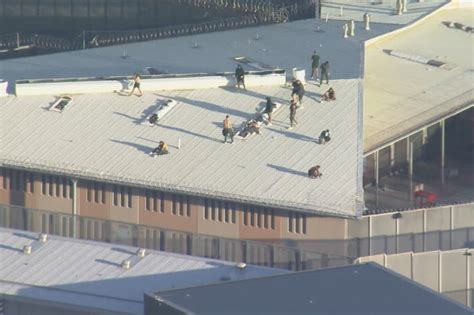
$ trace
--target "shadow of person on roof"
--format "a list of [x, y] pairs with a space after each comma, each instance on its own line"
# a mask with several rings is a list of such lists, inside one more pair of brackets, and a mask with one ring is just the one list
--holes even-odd
[[111, 139], [110, 141], [117, 143], [122, 144], [136, 148], [139, 151], [146, 153], [150, 153], [153, 149], [153, 148], [139, 144], [126, 141], [117, 140]]
[[262, 100], [263, 101], [265, 101], [266, 97], [270, 96], [272, 100], [272, 101], [284, 104], [289, 102], [289, 97], [286, 99], [270, 95], [259, 93], [254, 90], [252, 90], [246, 89], [248, 90], [238, 89], [234, 87], [228, 86], [226, 87], [222, 87], [220, 88], [224, 90], [232, 93], [236, 93], [248, 95], [253, 96]]
[[171, 126], [161, 124], [156, 126], [156, 127], [161, 128], [163, 128], [176, 131], [187, 134], [207, 140], [220, 143], [221, 141], [218, 140], [214, 138], [204, 135], [187, 130], [182, 128]]
[[133, 123], [138, 125], [139, 124], [142, 122], [142, 118], [139, 118], [135, 117], [122, 113], [114, 111], [112, 113], [117, 115], [125, 117], [131, 120], [132, 120]]
[[301, 134], [296, 133], [291, 131], [284, 130], [280, 130], [275, 128], [269, 127], [267, 127], [268, 130], [274, 132], [278, 133], [284, 136], [292, 139], [310, 142], [315, 142], [316, 140], [315, 138], [311, 137]]
[[201, 108], [211, 111], [221, 113], [224, 115], [228, 115], [236, 117], [241, 117], [247, 120], [254, 113], [249, 113], [236, 109], [206, 102], [178, 96], [172, 96], [172, 97], [161, 95], [155, 93], [155, 95], [162, 97], [171, 98], [179, 102], [184, 103]]
[[106, 260], [102, 259], [95, 259], [96, 262], [112, 266], [117, 267], [121, 267], [121, 264]]
[[267, 166], [276, 170], [282, 172], [299, 176], [302, 176], [307, 177], [307, 172], [300, 171], [292, 169], [285, 167], [272, 164], [267, 164]]

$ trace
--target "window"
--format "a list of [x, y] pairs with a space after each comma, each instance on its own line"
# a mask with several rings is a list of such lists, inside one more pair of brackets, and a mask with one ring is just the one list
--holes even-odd
[[69, 184], [69, 182], [67, 178], [62, 178], [63, 184], [63, 198], [67, 198], [68, 196], [68, 189], [70, 189]]
[[204, 199], [204, 219], [209, 219], [209, 201], [208, 199]]
[[293, 214], [294, 213], [290, 212], [288, 214], [288, 230], [289, 232], [293, 232]]
[[35, 175], [32, 173], [30, 173], [29, 176], [29, 191], [30, 193], [34, 193], [34, 187], [35, 179]]
[[177, 213], [177, 205], [178, 207], [177, 203], [178, 202], [177, 200], [177, 196], [173, 194], [172, 197], [172, 214], [176, 215]]
[[189, 199], [192, 199], [188, 196], [186, 196], [186, 214], [189, 218], [191, 215], [191, 200]]
[[250, 224], [251, 226], [255, 226], [255, 217], [254, 208], [251, 208], [250, 211], [249, 216], [250, 214]]
[[148, 211], [152, 210], [151, 209], [150, 205], [151, 199], [150, 193], [147, 189], [145, 192], [145, 209]]
[[307, 233], [306, 226], [306, 215], [304, 214], [302, 214], [302, 233], [305, 234]]
[[51, 176], [49, 176], [48, 179], [49, 188], [48, 193], [51, 196], [53, 196], [54, 187], [53, 186], [53, 177]]
[[236, 211], [235, 204], [232, 204], [231, 211], [231, 216], [232, 220], [231, 218], [233, 224], [237, 223], [236, 222]]
[[165, 212], [165, 206], [164, 193], [162, 192], [159, 193], [160, 199], [160, 212], [163, 213]]
[[115, 185], [113, 185], [113, 202], [114, 206], [118, 206], [118, 187]]
[[269, 226], [269, 214], [267, 209], [265, 209], [264, 212], [264, 228], [268, 228]]
[[61, 193], [61, 189], [63, 189], [62, 183], [60, 179], [60, 177], [55, 177], [55, 182], [56, 190], [55, 188], [56, 196], [56, 197], [60, 197], [62, 195]]
[[275, 216], [273, 208], [271, 211], [271, 229], [273, 229], [274, 231], [275, 227]]
[[185, 209], [184, 196], [180, 196], [179, 199], [179, 215], [184, 216]]
[[47, 177], [44, 175], [42, 175], [41, 178], [42, 194], [45, 195], [47, 194]]
[[90, 183], [85, 184], [87, 185], [87, 190], [86, 197], [88, 202], [91, 202], [92, 200], [92, 189]]
[[294, 218], [295, 216], [295, 231], [296, 233], [300, 233], [300, 215], [299, 213], [295, 213]]
[[216, 213], [217, 209], [216, 208], [215, 202], [213, 199], [211, 202], [212, 213], [211, 214], [212, 221], [213, 220], [215, 221], [217, 216]]
[[128, 199], [128, 207], [131, 208], [132, 208], [133, 204], [132, 203], [132, 188], [128, 187], [127, 189]]
[[223, 220], [223, 209], [221, 207], [221, 203], [219, 200], [217, 203], [218, 220], [218, 221], [222, 222]]
[[248, 208], [247, 206], [244, 206], [243, 211], [243, 224], [246, 226], [248, 226], [248, 217], [249, 213]]
[[7, 189], [8, 185], [8, 174], [7, 170], [3, 169], [2, 170], [3, 186], [2, 185], [3, 189]]
[[125, 207], [126, 202], [125, 199], [125, 195], [126, 191], [125, 193], [126, 188], [122, 186], [120, 189], [120, 205], [121, 207]]
[[259, 228], [262, 227], [262, 211], [259, 209], [258, 208], [256, 212], [257, 218], [257, 225]]

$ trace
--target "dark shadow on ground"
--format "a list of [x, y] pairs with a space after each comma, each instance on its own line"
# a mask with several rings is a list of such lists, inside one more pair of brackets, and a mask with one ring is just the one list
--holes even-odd
[[304, 172], [296, 170], [281, 166], [279, 166], [272, 164], [267, 164], [268, 167], [272, 168], [281, 172], [292, 174], [294, 175], [307, 177], [307, 172]]
[[184, 133], [197, 137], [205, 139], [210, 141], [217, 142], [221, 142], [216, 139], [208, 136], [207, 136], [197, 133], [181, 128], [172, 126], [162, 125], [157, 125], [158, 128], [163, 128], [167, 129]]
[[316, 140], [316, 138], [311, 137], [301, 134], [296, 133], [291, 131], [281, 130], [275, 128], [267, 127], [268, 130], [278, 133], [285, 136], [286, 137], [291, 138], [297, 140], [305, 141], [310, 142], [315, 142]]
[[0, 244], [0, 248], [1, 248], [5, 249], [19, 252], [23, 252], [23, 250], [22, 249], [11, 246]]
[[126, 141], [117, 140], [111, 139], [110, 141], [121, 144], [133, 147], [137, 149], [137, 150], [148, 154], [149, 153], [151, 152], [153, 148], [142, 145], [139, 144]]
[[117, 267], [121, 267], [121, 264], [109, 261], [102, 259], [95, 259], [96, 262], [112, 266]]

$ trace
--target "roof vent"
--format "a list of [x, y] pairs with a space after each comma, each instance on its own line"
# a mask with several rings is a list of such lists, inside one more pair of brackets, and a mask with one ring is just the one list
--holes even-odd
[[51, 111], [62, 112], [72, 101], [73, 100], [72, 97], [66, 96], [62, 96], [48, 109]]
[[146, 249], [140, 248], [136, 251], [138, 252], [136, 253], [138, 257], [143, 258], [145, 257], [146, 253]]
[[39, 235], [39, 241], [43, 242], [41, 243], [46, 243], [48, 239], [48, 235], [43, 233]]
[[245, 269], [247, 266], [248, 265], [244, 262], [240, 262], [236, 264], [236, 267], [240, 269]]
[[32, 247], [29, 245], [25, 245], [23, 248], [23, 253], [26, 254], [31, 254], [32, 250]]
[[123, 260], [121, 266], [122, 268], [126, 270], [130, 269], [131, 265], [131, 264], [130, 260]]

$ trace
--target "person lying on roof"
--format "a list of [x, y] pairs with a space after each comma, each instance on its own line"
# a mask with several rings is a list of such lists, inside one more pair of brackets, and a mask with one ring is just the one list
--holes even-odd
[[167, 154], [169, 153], [167, 144], [166, 144], [162, 141], [160, 141], [159, 144], [159, 146], [154, 149], [153, 150], [150, 154], [153, 158], [154, 157], [157, 155], [162, 155]]

